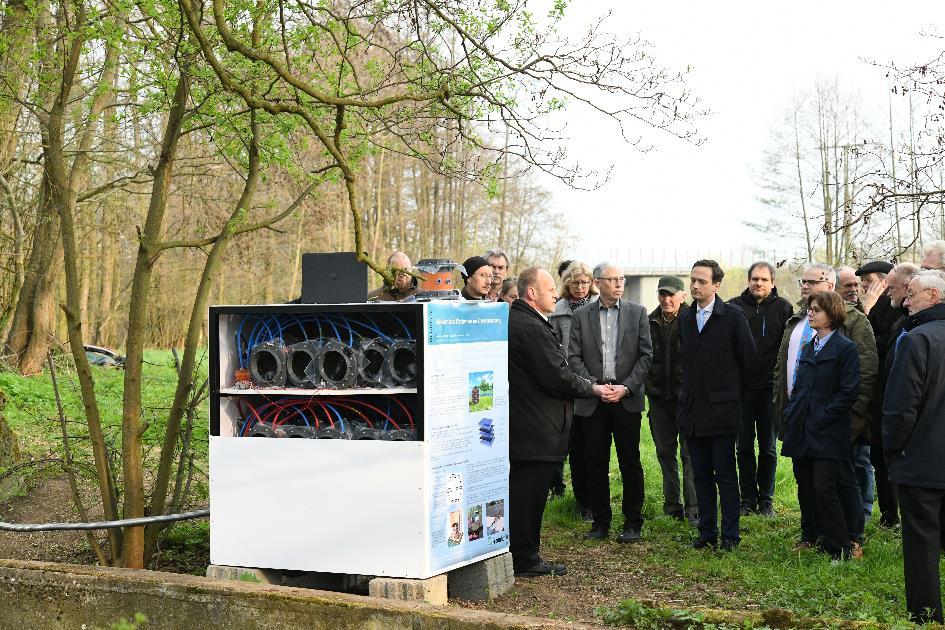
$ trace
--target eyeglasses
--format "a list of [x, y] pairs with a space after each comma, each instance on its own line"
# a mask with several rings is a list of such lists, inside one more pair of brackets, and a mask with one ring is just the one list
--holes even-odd
[[820, 279], [813, 279], [815, 280], [807, 279], [798, 279], [797, 282], [798, 287], [809, 286], [814, 286], [822, 283], [826, 283], [826, 280]]
[[626, 277], [602, 277], [596, 279], [599, 281], [606, 282], [610, 284], [619, 286], [624, 285], [626, 281]]
[[923, 292], [931, 290], [931, 287], [923, 289], [922, 289], [918, 291], [914, 291], [910, 290], [906, 292], [906, 297], [911, 300], [912, 299], [917, 295], [923, 293]]
[[582, 280], [580, 281], [572, 281], [571, 284], [573, 286], [582, 287], [586, 287], [590, 286], [591, 282], [587, 280]]
[[822, 308], [815, 306], [809, 306], [807, 310], [808, 315], [810, 315], [822, 312]]

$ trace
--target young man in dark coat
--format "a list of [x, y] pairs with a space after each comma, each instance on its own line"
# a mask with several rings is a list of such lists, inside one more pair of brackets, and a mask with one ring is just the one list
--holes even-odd
[[612, 391], [607, 386], [595, 384], [571, 371], [564, 353], [546, 316], [554, 310], [556, 298], [555, 283], [547, 271], [534, 267], [523, 270], [518, 279], [519, 299], [512, 302], [509, 319], [509, 348], [510, 442], [509, 448], [510, 542], [514, 571], [517, 576], [528, 577], [550, 574], [563, 575], [566, 571], [565, 565], [545, 562], [539, 554], [541, 522], [556, 463], [563, 461], [567, 453], [574, 398], [609, 395]]
[[722, 549], [732, 551], [739, 543], [739, 492], [735, 458], [735, 442], [741, 407], [751, 377], [750, 372], [756, 359], [755, 347], [746, 318], [740, 309], [728, 306], [716, 296], [725, 273], [714, 260], [699, 260], [692, 266], [690, 290], [694, 303], [680, 314], [679, 329], [683, 370], [683, 379], [677, 412], [681, 431], [686, 435], [694, 476], [699, 512], [699, 536], [693, 543], [694, 548], [714, 547], [718, 541], [717, 502], [716, 486], [722, 509]]
[[[767, 517], [774, 517], [773, 502], [777, 461], [777, 442], [772, 409], [773, 374], [785, 324], [794, 312], [790, 302], [779, 296], [775, 282], [775, 267], [768, 262], [760, 261], [752, 264], [748, 271], [748, 286], [741, 295], [728, 302], [740, 308], [746, 316], [757, 350], [757, 358], [752, 369], [746, 397], [743, 402], [741, 422], [737, 439], [737, 457], [742, 515], [757, 513]], [[756, 434], [758, 446], [758, 455], [756, 460], [755, 453]]]
[[945, 363], [942, 359], [945, 346], [945, 271], [924, 271], [910, 282], [905, 303], [910, 312], [894, 350], [895, 354], [887, 385], [883, 410], [883, 441], [891, 480], [897, 484], [901, 511], [904, 567], [907, 609], [916, 623], [934, 622], [943, 623], [939, 563], [945, 531], [945, 467], [941, 464], [945, 449]]

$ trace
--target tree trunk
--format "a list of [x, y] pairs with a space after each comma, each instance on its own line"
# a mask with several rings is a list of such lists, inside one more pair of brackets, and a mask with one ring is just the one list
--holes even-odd
[[[251, 124], [252, 134], [249, 151], [249, 169], [241, 196], [223, 229], [214, 242], [206, 261], [198, 286], [187, 329], [182, 360], [179, 368], [177, 386], [166, 426], [159, 464], [150, 506], [150, 514], [155, 515], [165, 513], [169, 485], [172, 474], [171, 470], [179, 434], [187, 403], [194, 386], [193, 376], [196, 368], [196, 359], [205, 313], [208, 305], [211, 290], [232, 233], [238, 227], [250, 208], [259, 180], [258, 126], [253, 111]], [[145, 557], [150, 558], [156, 548], [159, 534], [167, 525], [156, 524], [147, 528], [145, 539]]]
[[[164, 215], [167, 205], [169, 188], [191, 85], [189, 68], [186, 64], [181, 67], [170, 111], [168, 115], [158, 163], [155, 170], [150, 201], [144, 228], [141, 232], [130, 297], [123, 400], [122, 429], [122, 451], [124, 494], [124, 518], [144, 517], [144, 490], [141, 411], [142, 366], [147, 317], [147, 306], [149, 302], [153, 268], [160, 252], [159, 247]], [[121, 565], [130, 568], [144, 568], [144, 527], [132, 527], [124, 531]]]

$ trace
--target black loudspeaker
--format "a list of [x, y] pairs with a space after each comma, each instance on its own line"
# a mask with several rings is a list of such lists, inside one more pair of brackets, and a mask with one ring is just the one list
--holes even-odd
[[342, 252], [340, 253], [308, 253], [302, 255], [302, 276], [301, 303], [337, 304], [366, 302], [367, 298], [367, 265], [357, 260], [354, 252]]

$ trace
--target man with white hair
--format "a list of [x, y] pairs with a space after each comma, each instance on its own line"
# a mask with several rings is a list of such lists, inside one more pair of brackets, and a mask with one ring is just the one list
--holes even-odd
[[907, 609], [915, 623], [943, 622], [939, 562], [945, 528], [945, 469], [942, 465], [942, 454], [945, 450], [945, 364], [942, 360], [942, 349], [945, 345], [945, 273], [939, 269], [921, 272], [910, 282], [905, 303], [911, 313], [904, 322], [903, 332], [897, 340], [892, 369], [887, 383], [883, 422], [883, 441], [891, 478], [898, 486], [902, 522], [903, 553]]
[[[837, 280], [836, 270], [824, 263], [813, 262], [806, 265], [799, 281], [801, 292], [800, 308], [786, 324], [775, 368], [774, 383], [774, 416], [779, 435], [783, 433], [783, 410], [794, 386], [794, 379], [801, 351], [815, 336], [809, 325], [807, 311], [807, 300], [810, 295], [823, 291], [834, 291]], [[852, 422], [851, 439], [864, 434], [868, 435], [870, 403], [877, 370], [877, 359], [875, 337], [867, 317], [848, 301], [845, 306], [846, 320], [841, 329], [842, 334], [854, 342], [858, 348], [860, 363], [860, 394], [852, 410]], [[800, 491], [798, 499], [801, 510], [801, 540], [796, 547], [804, 549], [814, 546], [819, 536], [814, 524], [814, 498]], [[863, 499], [858, 486], [851, 488], [841, 487], [841, 501], [847, 501], [849, 510], [853, 510], [854, 503], [859, 505], [859, 513], [863, 514]], [[850, 539], [858, 544], [853, 557], [859, 557], [863, 554], [859, 547], [863, 541], [864, 518], [851, 523]]]
[[923, 249], [923, 258], [921, 262], [922, 269], [927, 270], [945, 270], [945, 240], [938, 240], [927, 243]]

